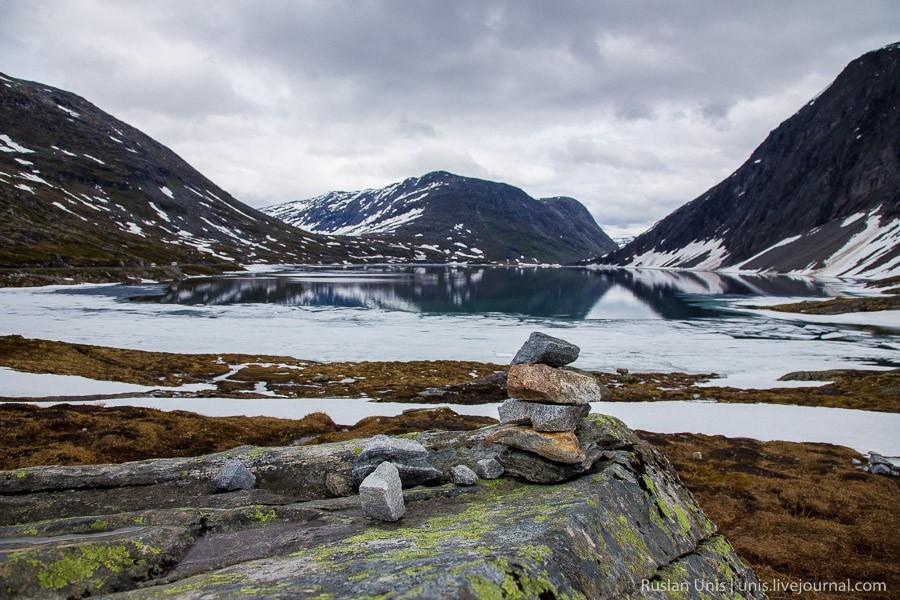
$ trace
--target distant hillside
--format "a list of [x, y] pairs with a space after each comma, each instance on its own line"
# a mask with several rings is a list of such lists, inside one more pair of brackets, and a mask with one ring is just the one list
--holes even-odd
[[616, 250], [616, 245], [601, 229], [587, 210], [576, 199], [564, 197], [534, 199], [518, 188], [506, 184], [460, 176], [439, 171], [392, 184], [383, 188], [349, 192], [332, 192], [313, 198], [267, 207], [263, 211], [297, 227], [321, 233], [374, 237], [414, 244], [417, 250], [439, 251], [446, 260], [475, 262], [483, 261], [538, 262], [568, 263]]
[[775, 129], [735, 173], [696, 199], [675, 211], [622, 249], [605, 257], [599, 262], [633, 266], [787, 272], [863, 277], [880, 277], [900, 274], [900, 114], [900, 44], [893, 44], [853, 60], [836, 79], [833, 84]]
[[241, 203], [210, 181], [169, 149], [72, 93], [0, 74], [0, 255], [0, 267], [43, 266], [104, 266], [178, 262], [220, 265], [237, 262], [336, 262], [412, 258], [411, 249], [365, 240], [327, 237], [303, 232]]

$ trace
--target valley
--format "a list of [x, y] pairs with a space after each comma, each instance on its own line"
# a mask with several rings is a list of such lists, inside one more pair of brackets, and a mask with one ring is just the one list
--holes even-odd
[[[794, 597], [779, 585], [819, 581], [878, 581], [893, 595], [900, 584], [896, 505], [900, 467], [900, 299], [900, 44], [890, 43], [852, 60], [829, 86], [776, 127], [732, 174], [635, 236], [626, 219], [649, 221], [652, 206], [682, 189], [656, 153], [628, 151], [627, 135], [607, 148], [580, 133], [542, 132], [555, 146], [533, 156], [520, 128], [515, 156], [481, 169], [491, 153], [441, 151], [446, 132], [376, 106], [379, 133], [400, 118], [403, 139], [427, 149], [401, 160], [361, 130], [261, 158], [248, 154], [228, 167], [268, 188], [244, 204], [160, 142], [73, 92], [0, 73], [0, 596], [36, 598], [104, 597], [419, 598], [645, 598], [644, 582], [663, 587], [705, 580], [731, 600]], [[300, 155], [333, 159], [307, 186], [290, 179]], [[623, 133], [672, 115], [614, 108]], [[240, 118], [217, 113], [191, 124], [219, 137]], [[689, 136], [679, 143], [695, 162], [718, 161]], [[726, 131], [726, 112], [704, 105], [702, 118]], [[335, 183], [331, 162], [353, 171], [352, 181]], [[252, 166], [281, 174], [280, 187], [252, 173]], [[654, 599], [710, 598], [663, 589]], [[556, 181], [591, 194], [557, 195]], [[171, 139], [184, 141], [160, 120], [147, 119]], [[830, 600], [848, 595], [815, 590], [806, 597]], [[343, 103], [366, 89], [340, 86]], [[623, 197], [647, 214], [622, 214]], [[363, 154], [384, 154], [381, 171]], [[241, 87], [260, 83], [246, 72]]]

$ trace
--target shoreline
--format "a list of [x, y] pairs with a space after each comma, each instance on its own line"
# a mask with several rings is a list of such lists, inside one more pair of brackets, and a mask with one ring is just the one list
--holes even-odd
[[[428, 404], [484, 404], [504, 400], [506, 365], [473, 361], [440, 360], [416, 361], [320, 362], [285, 356], [233, 354], [198, 354], [155, 352], [9, 336], [0, 336], [0, 390], [3, 385], [4, 368], [13, 370], [18, 377], [32, 372], [36, 387], [49, 390], [45, 395], [18, 394], [12, 398], [0, 391], [1, 401], [66, 401], [93, 396], [122, 397], [118, 392], [90, 391], [91, 382], [116, 382], [145, 387], [129, 392], [133, 397], [149, 395], [184, 398], [220, 397], [245, 399], [280, 398], [365, 397], [374, 401]], [[718, 402], [750, 404], [757, 403], [817, 406], [900, 413], [900, 369], [842, 369], [784, 373], [779, 378], [785, 386], [764, 389], [729, 387], [713, 373], [697, 374], [678, 372], [633, 372], [621, 367], [616, 372], [586, 371], [609, 391], [608, 401], [622, 402], [713, 400]], [[71, 392], [74, 382], [87, 384], [77, 395]]]

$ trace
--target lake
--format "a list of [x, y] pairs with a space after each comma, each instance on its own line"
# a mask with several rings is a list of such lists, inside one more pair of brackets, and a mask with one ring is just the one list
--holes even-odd
[[5, 334], [159, 351], [271, 354], [326, 361], [459, 359], [507, 363], [531, 331], [539, 330], [570, 340], [583, 348], [576, 366], [591, 369], [626, 369], [721, 373], [748, 387], [775, 385], [778, 376], [789, 371], [852, 367], [886, 367], [898, 365], [900, 338], [896, 330], [845, 323], [840, 317], [812, 320], [808, 317], [748, 310], [743, 304], [761, 304], [824, 296], [842, 289], [857, 289], [847, 283], [795, 277], [775, 277], [658, 270], [428, 266], [368, 266], [315, 268], [297, 267], [257, 267], [250, 273], [188, 279], [174, 284], [56, 286], [25, 289], [0, 289], [0, 331]]

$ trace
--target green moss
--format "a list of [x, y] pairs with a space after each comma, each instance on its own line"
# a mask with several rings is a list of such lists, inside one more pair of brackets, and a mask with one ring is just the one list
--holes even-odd
[[609, 532], [618, 544], [626, 554], [625, 559], [627, 563], [632, 570], [637, 571], [643, 567], [647, 562], [652, 562], [651, 554], [643, 538], [634, 531], [628, 518], [623, 515], [619, 515], [609, 522]]
[[569, 594], [560, 592], [552, 582], [546, 572], [529, 569], [523, 572], [513, 571], [508, 562], [499, 558], [492, 566], [499, 570], [503, 578], [500, 583], [480, 575], [470, 574], [466, 578], [476, 597], [480, 600], [530, 600], [546, 596], [562, 600], [586, 600], [581, 593]]
[[686, 566], [678, 562], [675, 562], [664, 567], [659, 573], [659, 579], [670, 584], [666, 586], [669, 596], [674, 600], [685, 600], [690, 597], [690, 592], [681, 588], [685, 583], [689, 581], [690, 577]]
[[95, 531], [104, 530], [108, 528], [108, 523], [106, 520], [98, 519], [93, 522], [90, 526], [90, 529]]
[[691, 529], [691, 522], [686, 511], [682, 506], [675, 504], [672, 508], [675, 514], [678, 523], [681, 529], [682, 534], [687, 535]]
[[146, 554], [150, 554], [154, 556], [158, 556], [162, 553], [162, 549], [144, 543], [142, 540], [136, 539], [131, 542], [139, 552]]
[[362, 453], [363, 449], [361, 446], [355, 446], [352, 451], [354, 455], [359, 455]]
[[94, 576], [97, 571], [104, 569], [114, 574], [118, 574], [135, 563], [125, 545], [104, 546], [93, 544], [89, 544], [67, 552], [63, 557], [50, 563], [37, 574], [38, 583], [43, 589], [58, 590], [74, 584], [85, 582]]
[[15, 477], [19, 479], [23, 479], [27, 477], [28, 473], [24, 471], [19, 471], [15, 472]]
[[[370, 544], [376, 544], [386, 559], [397, 561], [413, 560], [432, 557], [439, 554], [443, 548], [475, 549], [480, 555], [488, 552], [490, 535], [501, 521], [513, 518], [517, 521], [551, 513], [565, 506], [567, 502], [580, 501], [574, 494], [572, 498], [560, 497], [557, 489], [544, 486], [516, 484], [508, 481], [486, 486], [477, 497], [467, 496], [468, 503], [464, 505], [460, 511], [432, 517], [415, 527], [386, 527], [373, 525], [357, 534], [331, 545], [317, 548], [309, 552], [299, 552], [298, 555], [311, 555], [317, 562], [328, 562], [338, 557], [366, 553]], [[525, 503], [519, 501], [527, 498], [528, 509], [532, 514], [522, 514]], [[503, 502], [495, 502], [502, 496]]]
[[274, 508], [264, 512], [261, 506], [258, 505], [253, 507], [253, 509], [247, 513], [248, 518], [254, 521], [266, 523], [277, 519], [277, 512]]
[[430, 565], [420, 565], [416, 566], [413, 566], [402, 569], [401, 572], [404, 576], [412, 578], [418, 577], [434, 570], [436, 566]]
[[480, 600], [503, 600], [504, 596], [501, 587], [492, 581], [484, 577], [473, 575], [467, 578], [474, 594]]
[[[643, 474], [642, 480], [652, 501], [658, 506], [660, 512], [664, 515], [666, 519], [675, 520], [678, 524], [682, 534], [687, 535], [690, 531], [692, 527], [691, 521], [687, 512], [684, 507], [677, 503], [669, 503], [659, 492], [652, 478], [648, 474]], [[659, 515], [651, 511], [650, 516], [651, 520], [664, 531], [668, 529], [660, 518]]]
[[260, 456], [264, 452], [264, 448], [258, 447], [254, 447], [246, 452], [246, 457], [250, 458], [254, 458]]
[[552, 552], [551, 548], [545, 545], [524, 545], [517, 548], [517, 555], [538, 563], [543, 562]]
[[211, 574], [202, 575], [180, 582], [174, 585], [162, 588], [162, 593], [167, 596], [178, 596], [187, 593], [208, 590], [219, 587], [236, 584], [245, 583], [249, 579], [247, 575], [242, 573], [209, 573]]
[[145, 517], [141, 515], [137, 516], [133, 519], [133, 523], [137, 525], [143, 525], [145, 522]]

